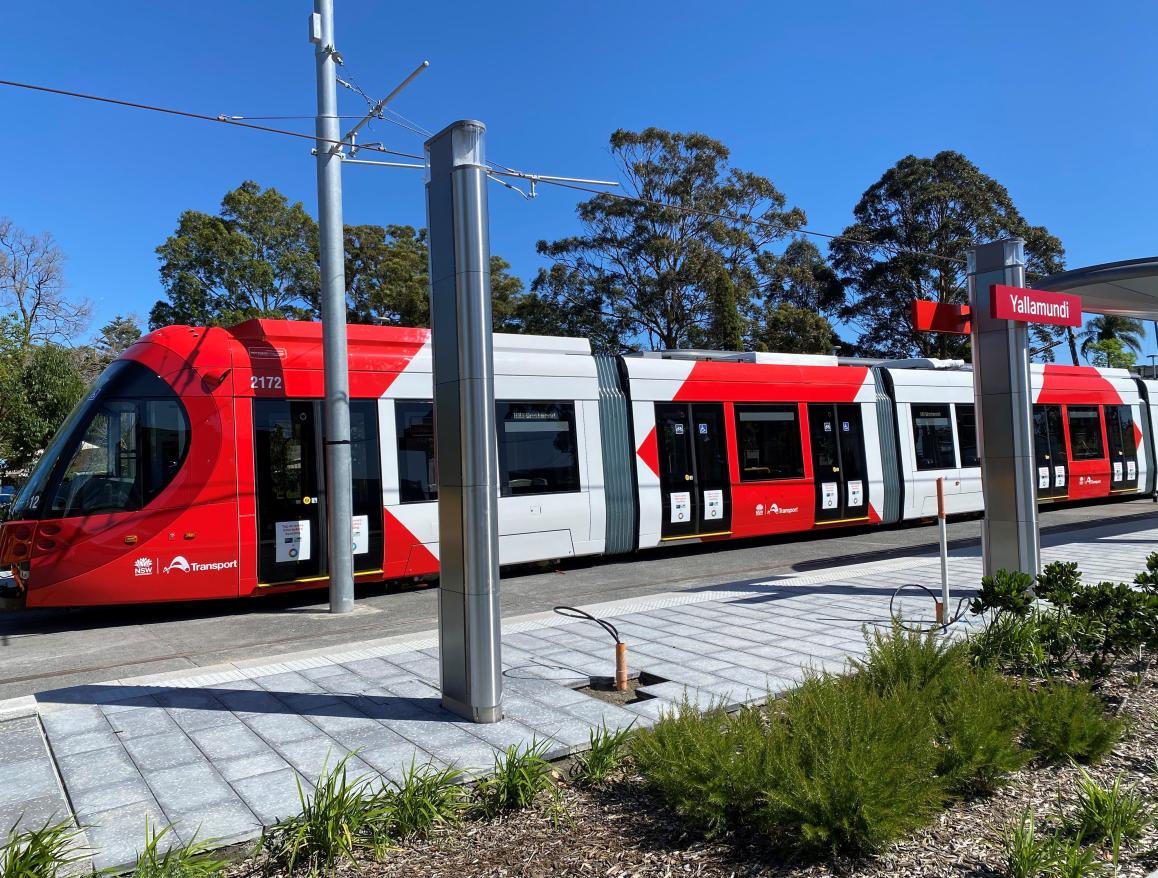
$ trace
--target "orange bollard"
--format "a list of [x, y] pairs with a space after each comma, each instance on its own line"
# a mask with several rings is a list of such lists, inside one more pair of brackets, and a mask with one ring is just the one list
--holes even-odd
[[617, 642], [616, 647], [616, 663], [615, 686], [617, 691], [623, 692], [627, 691], [628, 686], [627, 648], [625, 643]]

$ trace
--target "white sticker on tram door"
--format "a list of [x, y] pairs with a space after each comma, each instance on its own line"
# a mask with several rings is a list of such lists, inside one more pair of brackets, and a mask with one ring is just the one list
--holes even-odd
[[704, 512], [704, 516], [705, 520], [722, 520], [724, 515], [723, 502], [723, 490], [709, 490], [703, 492]]
[[671, 523], [680, 523], [690, 521], [690, 492], [678, 492], [670, 494], [670, 517]]
[[368, 542], [368, 515], [356, 515], [352, 519], [353, 554], [355, 555], [368, 553], [369, 549]]
[[847, 483], [847, 505], [850, 507], [859, 507], [863, 505], [863, 486], [862, 481], [851, 481]]
[[829, 510], [838, 508], [838, 487], [837, 483], [828, 482], [830, 483], [822, 483], [821, 506], [823, 510]]
[[1058, 488], [1065, 487], [1066, 481], [1066, 473], [1064, 465], [1058, 465], [1054, 467], [1054, 485]]
[[275, 539], [276, 547], [275, 562], [280, 563], [310, 560], [311, 555], [311, 522], [306, 520], [275, 523]]
[[1127, 461], [1127, 480], [1133, 481], [1137, 475], [1136, 465], [1135, 461]]
[[1049, 467], [1039, 467], [1039, 483], [1038, 485], [1039, 489], [1048, 489], [1050, 486], [1050, 474]]
[[1116, 460], [1113, 464], [1113, 481], [1122, 481], [1123, 469], [1122, 462]]

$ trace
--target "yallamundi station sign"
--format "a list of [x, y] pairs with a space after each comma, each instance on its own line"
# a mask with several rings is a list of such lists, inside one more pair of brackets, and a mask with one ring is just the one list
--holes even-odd
[[1049, 292], [1002, 285], [992, 285], [990, 293], [992, 316], [997, 319], [1002, 319], [1077, 327], [1082, 326], [1081, 298], [1077, 295]]

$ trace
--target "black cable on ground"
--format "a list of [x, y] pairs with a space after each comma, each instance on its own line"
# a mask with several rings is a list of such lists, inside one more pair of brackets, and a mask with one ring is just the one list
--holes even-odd
[[[947, 633], [949, 627], [965, 616], [964, 604], [971, 599], [967, 596], [961, 598], [952, 617], [943, 616], [943, 621], [939, 623], [933, 620], [930, 628], [907, 625], [895, 611], [894, 606], [896, 600], [905, 589], [919, 589], [926, 593], [933, 601], [935, 605], [939, 602], [939, 597], [933, 590], [926, 586], [918, 583], [909, 583], [899, 587], [893, 592], [889, 602], [889, 617], [894, 620], [905, 630], [923, 632], [940, 628], [942, 633]], [[947, 614], [947, 606], [943, 612]]]
[[583, 621], [591, 621], [601, 626], [614, 640], [616, 644], [622, 643], [617, 630], [615, 626], [608, 622], [577, 608], [568, 606], [556, 606], [553, 611], [559, 615], [569, 618], [577, 619]]

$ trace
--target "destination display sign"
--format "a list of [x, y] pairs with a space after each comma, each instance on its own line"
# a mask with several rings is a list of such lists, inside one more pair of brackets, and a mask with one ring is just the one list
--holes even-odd
[[991, 285], [990, 292], [992, 315], [996, 319], [1001, 319], [1076, 327], [1082, 326], [1081, 300], [1079, 296], [1003, 285]]

